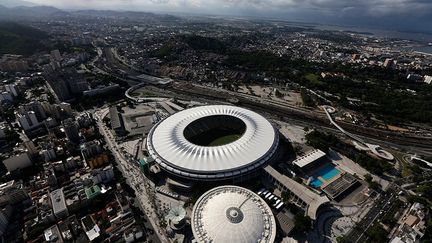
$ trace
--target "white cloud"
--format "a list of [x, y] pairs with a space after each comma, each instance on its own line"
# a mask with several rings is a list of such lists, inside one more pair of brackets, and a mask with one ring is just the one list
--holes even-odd
[[71, 7], [94, 8], [110, 9], [119, 7], [138, 10], [140, 8], [171, 11], [174, 10], [183, 11], [188, 10], [209, 11], [222, 9], [226, 9], [243, 11], [247, 10], [260, 11], [276, 11], [280, 12], [298, 9], [306, 9], [321, 10], [327, 12], [333, 12], [338, 15], [346, 13], [351, 13], [355, 12], [377, 16], [391, 14], [428, 14], [432, 9], [432, 0], [72, 0], [29, 0], [36, 3], [64, 7]]

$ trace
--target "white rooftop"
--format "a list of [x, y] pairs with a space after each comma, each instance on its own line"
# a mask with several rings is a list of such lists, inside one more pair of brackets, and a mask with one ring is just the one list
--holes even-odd
[[[269, 121], [262, 116], [252, 111], [239, 107], [223, 105], [213, 105], [209, 106], [202, 106], [184, 110], [174, 114], [159, 123], [151, 130], [147, 139], [147, 146], [150, 154], [161, 167], [170, 172], [183, 177], [198, 179], [220, 179], [237, 176], [243, 173], [251, 171], [265, 164], [274, 153], [277, 147], [278, 141], [278, 136], [275, 130]], [[242, 136], [238, 139], [228, 144], [217, 146], [200, 146], [192, 143], [185, 138], [184, 131], [187, 126], [198, 119], [217, 115], [225, 115], [234, 117], [239, 119], [245, 124], [246, 128]]]
[[302, 156], [293, 161], [293, 163], [301, 168], [306, 166], [311, 163], [327, 155], [322, 151], [318, 149], [315, 149], [305, 155]]
[[192, 229], [195, 239], [199, 242], [246, 243], [267, 242], [274, 242], [276, 234], [276, 222], [269, 206], [258, 195], [247, 189], [235, 186], [222, 186], [210, 190], [200, 197], [194, 207], [192, 214]]

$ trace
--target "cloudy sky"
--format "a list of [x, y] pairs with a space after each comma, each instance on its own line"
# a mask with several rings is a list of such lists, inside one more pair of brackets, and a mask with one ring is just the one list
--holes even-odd
[[118, 9], [127, 10], [158, 11], [192, 13], [253, 16], [282, 18], [289, 20], [296, 20], [314, 22], [336, 23], [371, 26], [415, 31], [420, 30], [432, 32], [432, 0], [29, 0], [29, 1], [40, 4], [50, 5], [62, 8], [74, 8]]

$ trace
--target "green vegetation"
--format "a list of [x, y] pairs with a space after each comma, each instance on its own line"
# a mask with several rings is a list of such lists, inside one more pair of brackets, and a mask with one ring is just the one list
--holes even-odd
[[311, 96], [307, 91], [308, 90], [302, 89], [301, 88], [300, 94], [304, 105], [307, 106], [312, 107], [316, 107], [316, 106], [315, 102]]
[[371, 175], [369, 174], [367, 174], [363, 177], [365, 177], [365, 180], [368, 184], [369, 188], [374, 189], [372, 190], [377, 190], [381, 189], [381, 187], [379, 183], [375, 181], [373, 181], [373, 179]]
[[[292, 59], [286, 56], [280, 57], [268, 52], [262, 51], [247, 52], [235, 51], [228, 52], [228, 58], [224, 63], [227, 67], [242, 71], [246, 71], [250, 73], [265, 73], [276, 78], [291, 80], [310, 89], [326, 91], [342, 98], [333, 100], [348, 108], [357, 110], [366, 114], [371, 113], [377, 114], [380, 118], [393, 123], [408, 121], [424, 122], [429, 123], [432, 121], [432, 100], [432, 86], [407, 83], [404, 75], [400, 75], [398, 70], [387, 69], [380, 67], [365, 67], [354, 64], [343, 65], [339, 63], [312, 63], [304, 60]], [[323, 71], [343, 74], [347, 77], [334, 77], [323, 79], [315, 74]], [[346, 97], [360, 99], [363, 103], [358, 106], [351, 105], [346, 99]], [[407, 89], [414, 90], [417, 93], [408, 92]]]
[[209, 37], [205, 37], [196, 35], [190, 35], [186, 36], [183, 36], [182, 39], [185, 43], [189, 45], [192, 49], [197, 50], [202, 50], [209, 51], [217, 53], [225, 53], [227, 49], [224, 43], [221, 41], [217, 39]]
[[312, 83], [314, 83], [318, 85], [322, 83], [318, 78], [319, 78], [319, 76], [315, 74], [311, 73], [309, 73], [305, 75], [305, 79]]
[[426, 228], [425, 233], [421, 241], [419, 242], [426, 243], [431, 243], [432, 241], [432, 218], [429, 218], [426, 223]]
[[408, 194], [407, 199], [409, 203], [413, 203], [417, 202], [420, 203], [424, 205], [431, 205], [431, 203], [425, 198], [420, 196], [414, 195], [409, 195]]
[[387, 242], [387, 237], [388, 233], [381, 225], [377, 224], [376, 224], [369, 228], [366, 233], [370, 238], [369, 238], [371, 242], [375, 242], [379, 243], [383, 242]]
[[217, 138], [211, 142], [210, 143], [208, 146], [219, 146], [228, 144], [235, 141], [241, 137], [241, 135], [240, 135], [235, 134], [231, 135], [224, 136]]
[[430, 184], [420, 184], [422, 185], [418, 185], [416, 189], [416, 192], [419, 193], [428, 200], [432, 201], [432, 185]]
[[284, 191], [281, 193], [281, 197], [284, 203], [289, 203], [290, 199], [291, 198], [290, 193], [286, 192], [288, 191]]
[[395, 226], [397, 222], [397, 220], [395, 217], [399, 211], [402, 211], [404, 207], [404, 203], [400, 200], [398, 198], [396, 201], [388, 211], [387, 211], [382, 219], [382, 223], [386, 224], [387, 225], [391, 228]]
[[238, 139], [242, 136], [242, 134], [238, 134], [237, 131], [229, 129], [223, 128], [214, 128], [191, 137], [187, 137], [188, 140], [194, 144], [202, 146], [218, 146], [227, 144], [232, 142]]
[[0, 22], [0, 54], [9, 54], [30, 55], [38, 51], [44, 50], [45, 46], [40, 41], [47, 39], [48, 35], [41, 31], [28, 26], [21, 25], [16, 23], [8, 22]]
[[337, 243], [347, 243], [348, 241], [342, 236], [338, 236], [336, 239]]
[[385, 172], [389, 172], [394, 167], [389, 162], [371, 157], [363, 153], [356, 150], [353, 145], [344, 143], [332, 134], [328, 134], [320, 132], [315, 130], [311, 132], [306, 135], [306, 139], [308, 144], [325, 152], [328, 152], [328, 150], [331, 146], [331, 148], [342, 152], [354, 161], [370, 172], [377, 175], [381, 175]]
[[172, 54], [174, 50], [175, 46], [176, 45], [172, 42], [167, 42], [160, 48], [150, 53], [150, 55], [154, 57], [163, 58], [168, 56]]
[[[259, 82], [271, 77], [278, 79], [282, 82], [294, 82], [309, 89], [325, 91], [336, 96], [327, 98], [342, 106], [362, 113], [366, 116], [376, 115], [378, 119], [394, 124], [412, 122], [432, 123], [432, 86], [406, 82], [406, 76], [399, 71], [376, 66], [365, 66], [357, 64], [327, 63], [310, 62], [302, 59], [293, 59], [289, 56], [280, 56], [267, 51], [242, 51], [236, 48], [251, 44], [258, 38], [259, 34], [254, 34], [249, 36], [233, 37], [222, 39], [193, 35], [181, 35], [176, 38], [165, 43], [160, 49], [149, 54], [161, 58], [168, 62], [174, 60], [187, 48], [201, 52], [217, 53], [226, 56], [221, 64], [223, 68], [248, 73], [243, 82]], [[316, 37], [337, 43], [344, 42], [355, 42], [354, 38], [344, 35], [337, 35], [333, 32], [324, 32], [316, 33]], [[342, 76], [329, 77], [325, 79], [318, 75], [322, 72], [338, 73]], [[348, 101], [348, 98], [354, 98], [361, 101], [354, 104]], [[348, 53], [354, 53], [355, 51], [342, 49], [337, 51]], [[431, 70], [422, 70], [421, 74], [428, 74]], [[207, 80], [214, 81], [214, 77], [210, 75]], [[308, 106], [313, 104], [305, 98]]]
[[305, 216], [303, 212], [300, 212], [296, 214], [294, 218], [295, 222], [295, 230], [299, 231], [300, 232], [305, 232], [309, 231], [312, 225], [312, 221], [310, 217], [309, 216]]

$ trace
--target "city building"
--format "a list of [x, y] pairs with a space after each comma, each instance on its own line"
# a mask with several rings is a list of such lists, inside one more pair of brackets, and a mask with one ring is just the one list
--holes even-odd
[[397, 229], [394, 236], [390, 242], [393, 243], [414, 243], [419, 241], [425, 234], [426, 229], [427, 225], [426, 216], [428, 214], [428, 210], [423, 204], [417, 203], [412, 204], [408, 211], [400, 218], [402, 222]]
[[11, 156], [3, 161], [3, 163], [8, 171], [11, 172], [19, 169], [23, 169], [29, 167], [33, 164], [28, 153], [26, 152], [22, 153], [21, 153]]
[[44, 237], [46, 242], [58, 243], [62, 243], [64, 242], [60, 233], [59, 229], [57, 225], [53, 225], [44, 231]]
[[246, 243], [259, 242], [266, 242], [270, 243], [274, 242], [276, 235], [276, 221], [270, 208], [263, 199], [248, 189], [236, 186], [221, 186], [210, 190], [205, 193], [199, 198], [194, 206], [192, 213], [191, 224], [194, 237], [197, 242], [242, 242]]
[[115, 131], [117, 135], [121, 135], [124, 134], [125, 130], [124, 123], [120, 113], [118, 112], [117, 107], [113, 106], [111, 107], [110, 107], [109, 111], [111, 122], [111, 129]]
[[65, 196], [62, 188], [54, 190], [50, 194], [50, 198], [53, 211], [53, 212], [57, 219], [61, 219], [66, 217], [69, 215], [65, 200]]
[[77, 144], [80, 142], [80, 138], [79, 134], [78, 125], [74, 119], [70, 118], [65, 120], [62, 123], [65, 133], [68, 139], [73, 143]]
[[62, 57], [59, 50], [57, 49], [52, 51], [51, 52], [51, 58], [58, 62], [62, 60]]
[[386, 58], [388, 59], [385, 59], [383, 66], [383, 67], [388, 68], [392, 68], [395, 64], [394, 60], [390, 58]]
[[39, 151], [34, 144], [33, 141], [28, 138], [26, 134], [21, 134], [21, 138], [25, 147], [26, 147], [27, 151], [31, 156], [35, 155], [39, 153]]
[[425, 75], [424, 78], [424, 82], [428, 84], [432, 84], [432, 76]]
[[91, 141], [81, 144], [80, 148], [81, 152], [82, 155], [85, 160], [88, 160], [102, 153], [102, 149], [101, 145], [99, 141]]
[[26, 200], [29, 199], [29, 195], [23, 187], [22, 183], [13, 180], [7, 182], [0, 185], [0, 206], [3, 206], [8, 204], [13, 205]]
[[318, 217], [318, 212], [321, 207], [330, 202], [330, 200], [325, 196], [319, 195], [301, 184], [290, 178], [280, 173], [270, 166], [265, 166], [264, 170], [268, 179], [279, 191], [283, 192], [287, 192], [291, 196], [291, 200], [294, 204], [303, 209], [306, 213], [312, 220], [316, 220]]
[[103, 168], [94, 169], [91, 173], [93, 177], [92, 178], [94, 184], [105, 183], [112, 181], [114, 178], [114, 172], [112, 164]]
[[14, 99], [11, 93], [9, 92], [4, 92], [0, 93], [0, 101], [7, 101], [12, 102]]
[[326, 157], [326, 154], [322, 151], [318, 149], [315, 149], [298, 158], [295, 159], [292, 163], [302, 170], [307, 170], [312, 167], [316, 166], [318, 164], [322, 161], [322, 159]]
[[12, 206], [8, 205], [6, 205], [0, 209], [0, 238], [3, 237], [3, 236], [6, 231], [9, 224], [9, 221], [12, 215], [13, 211], [13, 210]]
[[6, 85], [5, 86], [5, 90], [11, 94], [14, 96], [12, 97], [17, 97], [19, 95], [19, 91], [17, 85], [13, 84], [8, 84]]
[[0, 139], [4, 139], [6, 138], [6, 134], [9, 129], [7, 124], [3, 122], [4, 123], [0, 123]]
[[35, 128], [39, 127], [41, 124], [41, 122], [39, 122], [34, 111], [27, 111], [29, 112], [18, 114], [16, 115], [19, 123], [20, 123], [21, 126], [26, 132]]
[[100, 229], [99, 227], [94, 220], [92, 216], [88, 215], [81, 219], [81, 223], [86, 234], [89, 240], [92, 241], [96, 240], [100, 235]]
[[19, 113], [24, 114], [30, 112], [34, 112], [35, 116], [36, 116], [37, 120], [41, 122], [47, 118], [44, 108], [40, 102], [36, 101], [32, 101], [19, 107], [19, 110], [18, 108]]

